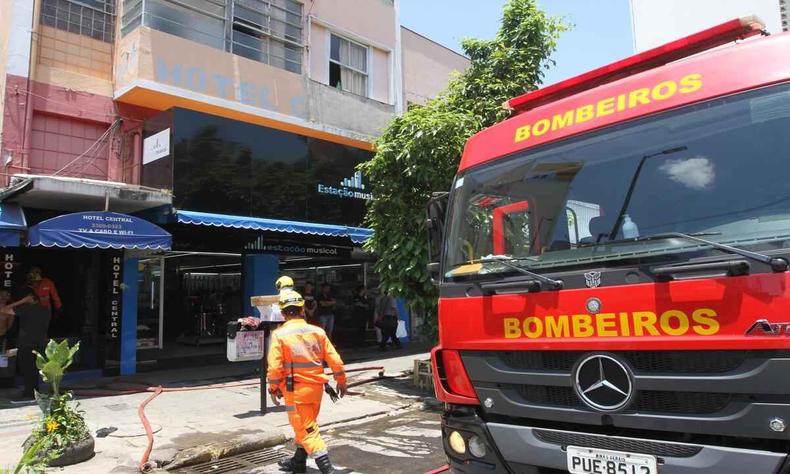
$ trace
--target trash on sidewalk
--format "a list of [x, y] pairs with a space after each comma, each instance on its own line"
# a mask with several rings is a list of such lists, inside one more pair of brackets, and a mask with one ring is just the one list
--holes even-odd
[[101, 428], [96, 431], [96, 437], [98, 438], [102, 438], [106, 437], [110, 434], [118, 430], [118, 428], [116, 427], [110, 426], [112, 427], [107, 427]]

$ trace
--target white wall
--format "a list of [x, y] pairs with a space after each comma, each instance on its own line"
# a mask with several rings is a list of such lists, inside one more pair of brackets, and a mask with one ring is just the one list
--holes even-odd
[[405, 27], [401, 27], [403, 79], [404, 99], [406, 104], [411, 103], [423, 104], [445, 89], [454, 71], [460, 72], [466, 70], [470, 64], [469, 59]]
[[763, 21], [770, 34], [782, 32], [780, 9], [780, 0], [630, 0], [631, 16], [635, 52], [641, 52], [716, 25], [735, 18], [752, 15], [756, 15]]
[[34, 4], [34, 0], [10, 0], [10, 29], [7, 50], [7, 66], [6, 73], [23, 77], [28, 77], [29, 73], [30, 50], [32, 23]]

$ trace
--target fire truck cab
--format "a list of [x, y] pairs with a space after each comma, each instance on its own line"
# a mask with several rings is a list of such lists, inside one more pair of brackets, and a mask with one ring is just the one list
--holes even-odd
[[569, 471], [577, 474], [790, 473], [790, 279], [787, 272], [790, 259], [790, 34], [767, 36], [756, 18], [738, 19], [508, 101], [512, 117], [471, 137], [466, 146], [449, 195], [435, 198], [429, 206], [430, 267], [439, 283], [439, 343], [432, 354], [436, 394], [445, 404], [442, 435], [452, 473], [552, 473]]

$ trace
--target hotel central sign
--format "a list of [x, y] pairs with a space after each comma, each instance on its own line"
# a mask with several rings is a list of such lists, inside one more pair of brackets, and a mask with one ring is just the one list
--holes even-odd
[[[207, 96], [303, 119], [308, 119], [307, 88], [306, 80], [303, 76], [279, 68], [255, 61], [154, 30], [142, 26], [125, 36], [119, 45], [116, 57], [115, 80], [117, 88], [122, 89], [138, 82], [144, 88], [149, 88], [144, 83], [156, 83], [177, 88]], [[186, 94], [177, 94], [184, 99], [206, 102], [205, 98], [191, 98]]]

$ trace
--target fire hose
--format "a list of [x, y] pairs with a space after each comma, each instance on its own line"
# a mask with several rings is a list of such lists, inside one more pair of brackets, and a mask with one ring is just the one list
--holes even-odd
[[[260, 381], [251, 382], [236, 382], [195, 386], [174, 387], [150, 386], [131, 384], [124, 384], [127, 386], [132, 385], [127, 389], [97, 389], [75, 390], [76, 395], [89, 396], [113, 396], [152, 392], [150, 396], [143, 401], [138, 408], [138, 416], [144, 428], [147, 439], [147, 445], [139, 464], [139, 472], [147, 472], [155, 467], [148, 462], [154, 443], [154, 434], [150, 423], [145, 414], [146, 406], [164, 392], [180, 392], [253, 386], [259, 385]], [[371, 366], [344, 370], [348, 373], [376, 370], [380, 371], [377, 376], [352, 383], [347, 386], [352, 387], [391, 377], [384, 376], [384, 366]], [[360, 393], [348, 391], [348, 395], [360, 395]]]
[[423, 474], [438, 474], [446, 472], [450, 471], [449, 470], [449, 465], [445, 465], [443, 466], [432, 470], [425, 473]]

